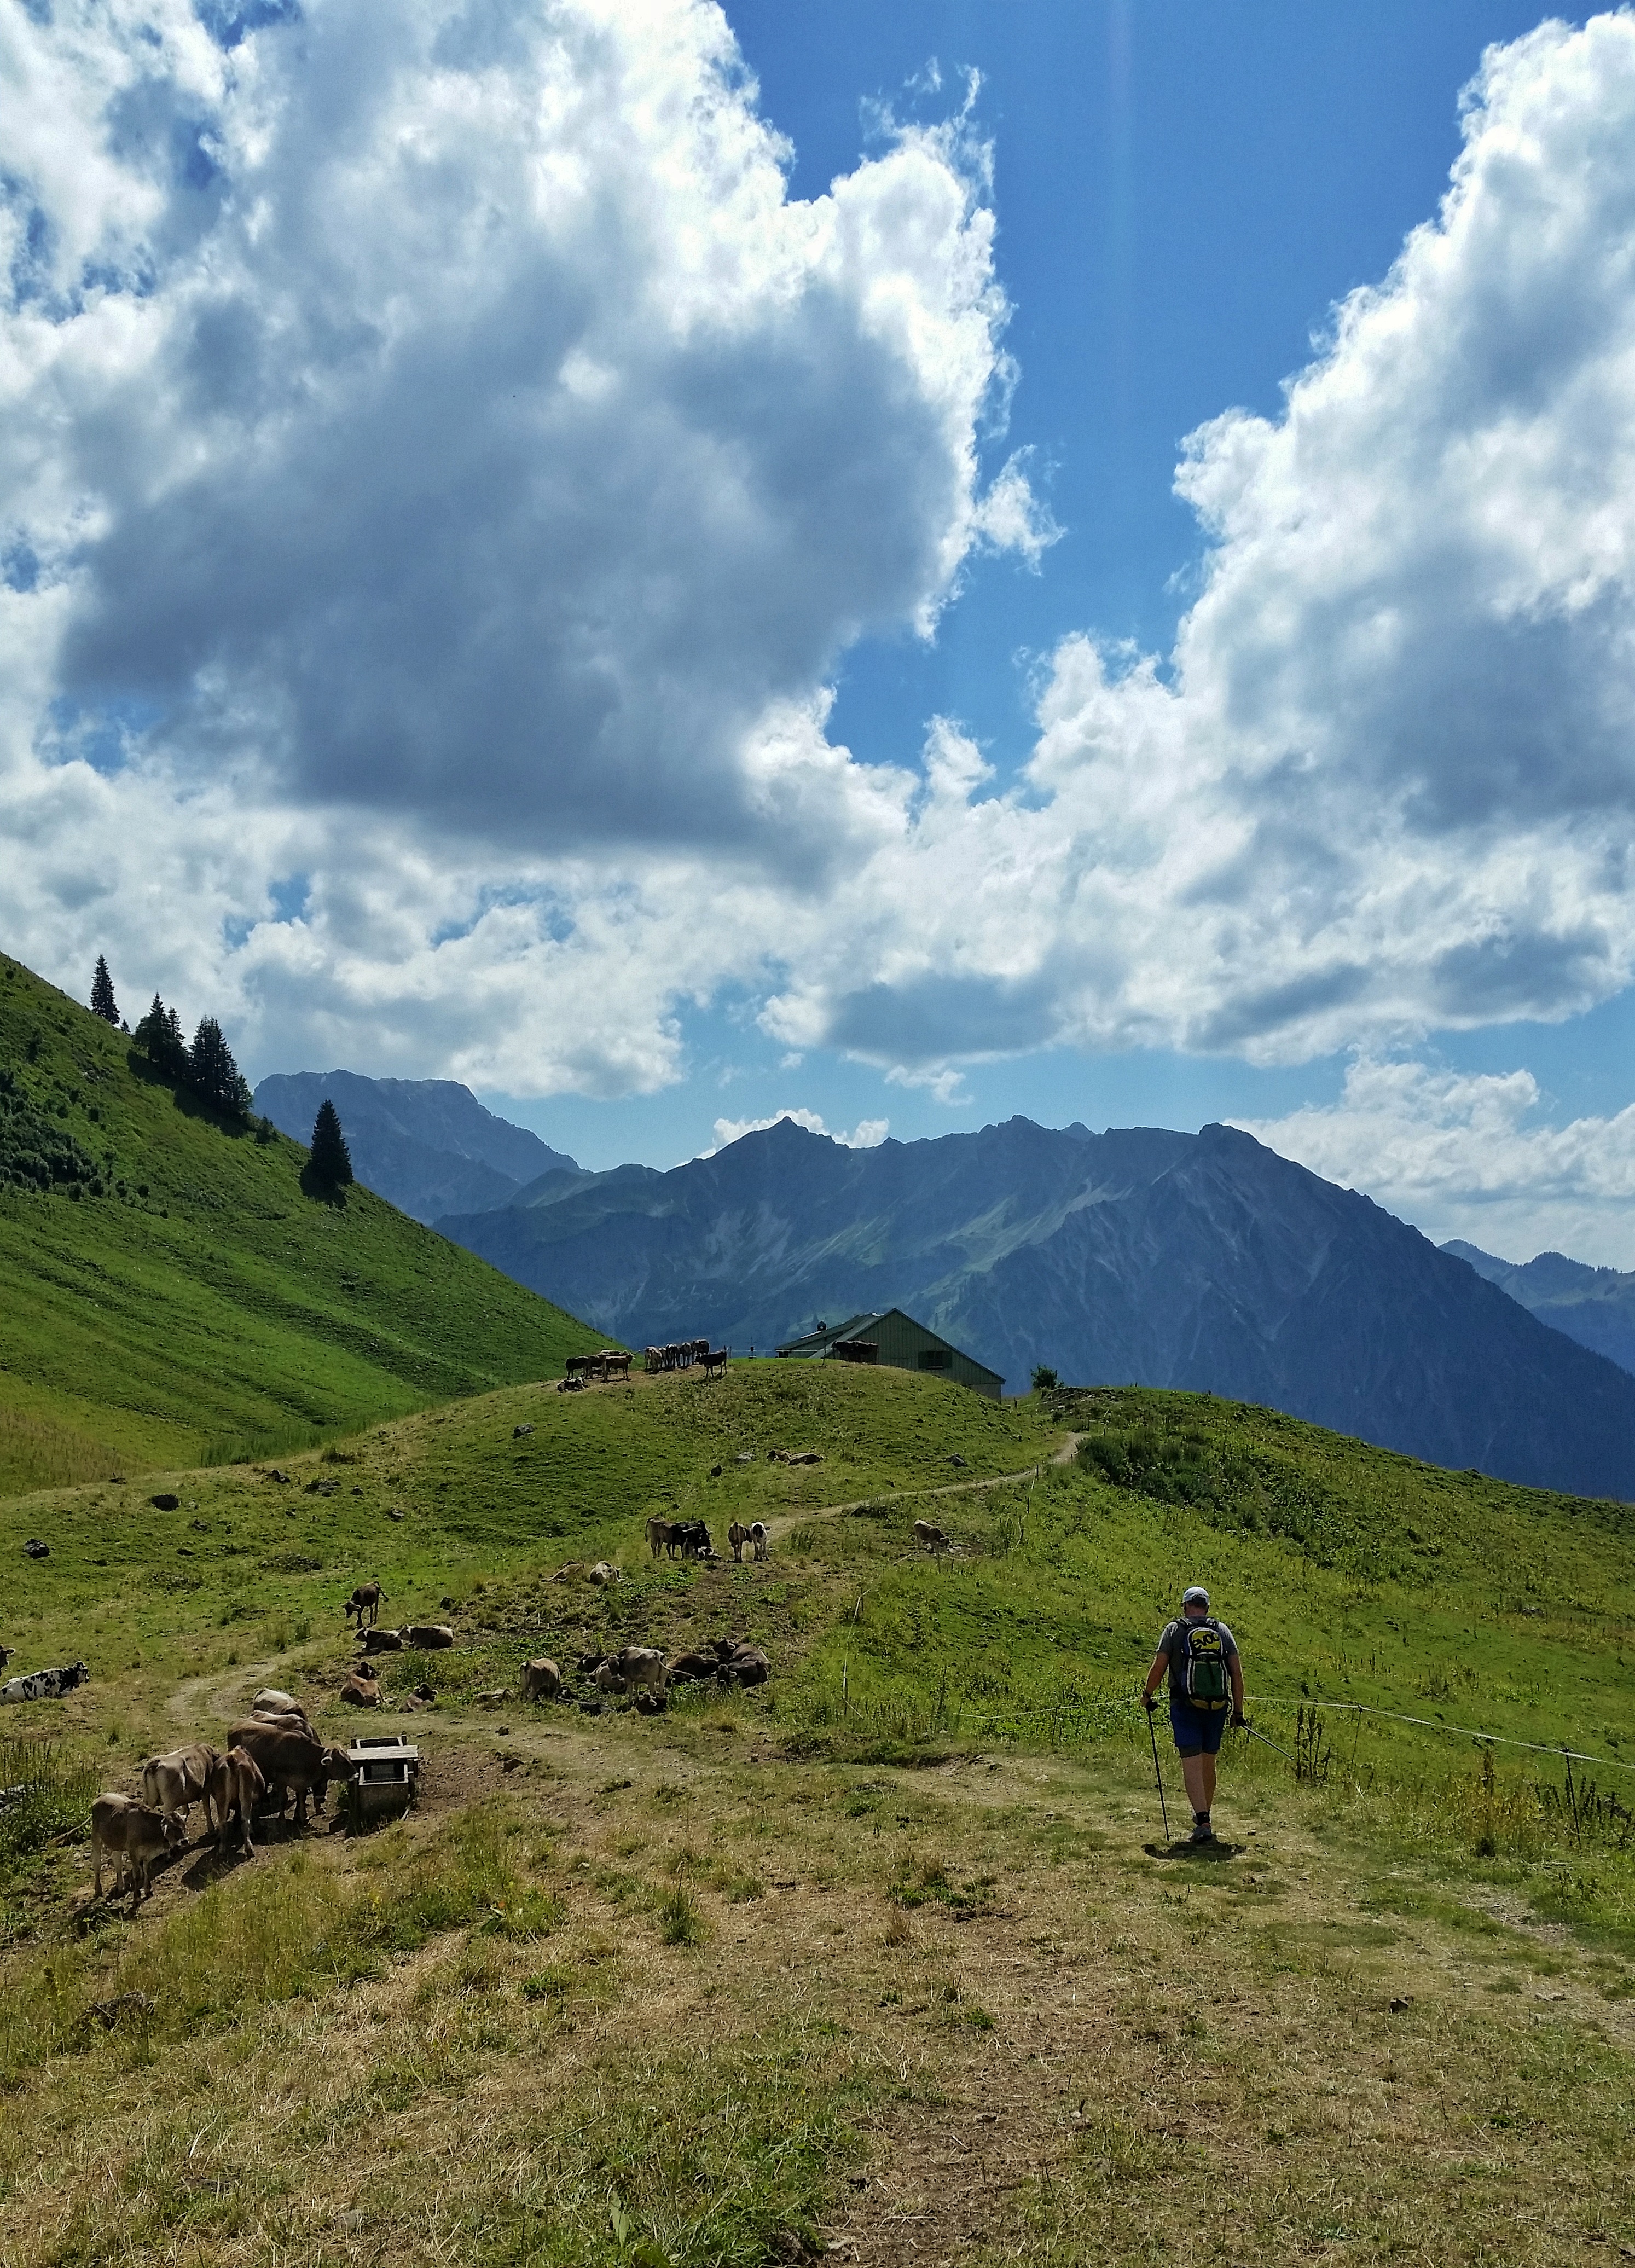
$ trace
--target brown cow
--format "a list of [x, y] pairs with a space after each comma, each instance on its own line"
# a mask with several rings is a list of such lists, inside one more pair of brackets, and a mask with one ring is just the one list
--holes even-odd
[[915, 1520], [913, 1530], [916, 1545], [929, 1550], [934, 1557], [938, 1552], [953, 1550], [951, 1540], [941, 1528], [924, 1520]]
[[288, 1794], [296, 1798], [295, 1822], [298, 1827], [306, 1824], [306, 1798], [310, 1790], [315, 1810], [323, 1811], [328, 1785], [330, 1779], [350, 1778], [352, 1768], [345, 1753], [328, 1746], [311, 1734], [284, 1730], [253, 1719], [231, 1728], [228, 1737], [229, 1747], [242, 1747], [263, 1773], [269, 1793], [277, 1794], [280, 1817]]
[[617, 1351], [607, 1351], [600, 1358], [604, 1376], [609, 1380], [616, 1374], [628, 1381], [630, 1373], [631, 1358], [628, 1352]]
[[409, 1647], [420, 1650], [438, 1650], [453, 1646], [455, 1643], [455, 1631], [449, 1625], [409, 1625], [402, 1630], [401, 1636]]
[[734, 1564], [741, 1564], [744, 1545], [751, 1541], [751, 1529], [735, 1520], [728, 1528], [728, 1539]]
[[208, 1830], [209, 1807], [206, 1792], [210, 1774], [217, 1759], [217, 1752], [210, 1745], [199, 1744], [151, 1757], [141, 1766], [142, 1800], [150, 1808], [179, 1818], [185, 1836], [189, 1811], [195, 1803], [204, 1800]]
[[644, 1691], [659, 1701], [664, 1698], [667, 1682], [666, 1660], [662, 1652], [655, 1648], [627, 1646], [612, 1658], [611, 1666], [626, 1688]]
[[645, 1531], [653, 1557], [657, 1558], [668, 1550], [673, 1557], [674, 1548], [679, 1539], [677, 1523], [651, 1516], [646, 1522]]
[[302, 1706], [291, 1694], [276, 1689], [261, 1689], [254, 1697], [250, 1706], [252, 1714], [260, 1714], [266, 1712], [282, 1715], [293, 1715], [305, 1720], [306, 1713]]
[[524, 1665], [521, 1675], [521, 1694], [525, 1700], [556, 1699], [562, 1690], [562, 1679], [558, 1665], [552, 1660], [541, 1657], [530, 1660]]
[[210, 1824], [213, 1811], [218, 1849], [226, 1849], [229, 1819], [236, 1815], [241, 1845], [247, 1856], [254, 1856], [251, 1826], [256, 1804], [266, 1793], [267, 1782], [261, 1767], [242, 1746], [232, 1746], [225, 1756], [217, 1755], [204, 1793], [207, 1825]]
[[151, 1895], [149, 1875], [154, 1859], [180, 1846], [186, 1838], [180, 1821], [175, 1815], [164, 1814], [121, 1793], [109, 1792], [100, 1794], [92, 1803], [91, 1840], [95, 1868], [95, 1894], [102, 1896], [102, 1863], [105, 1851], [114, 1859], [116, 1870], [113, 1895], [119, 1895], [129, 1877], [137, 1904], [144, 1894]]
[[689, 1650], [672, 1656], [667, 1666], [667, 1675], [671, 1682], [706, 1682], [717, 1676], [718, 1665], [714, 1653]]
[[361, 1665], [347, 1675], [340, 1688], [338, 1697], [341, 1701], [352, 1706], [376, 1707], [381, 1706], [381, 1695], [379, 1684], [367, 1665]]
[[385, 1595], [379, 1580], [375, 1580], [357, 1586], [344, 1606], [343, 1612], [349, 1618], [356, 1614], [358, 1628], [362, 1630], [365, 1613], [372, 1626], [377, 1623], [379, 1605]]
[[707, 1378], [715, 1377], [725, 1378], [728, 1370], [729, 1352], [728, 1349], [707, 1350], [702, 1359]]

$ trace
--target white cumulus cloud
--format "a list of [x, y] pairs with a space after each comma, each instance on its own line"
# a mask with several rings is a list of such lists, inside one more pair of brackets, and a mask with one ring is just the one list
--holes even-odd
[[698, 1155], [707, 1158], [749, 1133], [765, 1130], [785, 1119], [814, 1134], [825, 1135], [843, 1146], [859, 1149], [873, 1148], [884, 1141], [889, 1133], [888, 1118], [863, 1118], [851, 1135], [828, 1127], [820, 1114], [803, 1108], [784, 1109], [766, 1117], [736, 1120], [722, 1117], [714, 1121], [714, 1144]]
[[1545, 1098], [1532, 1073], [1468, 1074], [1418, 1062], [1363, 1058], [1351, 1066], [1341, 1098], [1333, 1105], [1303, 1108], [1276, 1120], [1236, 1122], [1270, 1147], [1332, 1181], [1360, 1189], [1441, 1242], [1457, 1236], [1506, 1258], [1526, 1261], [1543, 1249], [1556, 1249], [1595, 1264], [1635, 1268], [1635, 1106], [1614, 1115], [1551, 1124]]

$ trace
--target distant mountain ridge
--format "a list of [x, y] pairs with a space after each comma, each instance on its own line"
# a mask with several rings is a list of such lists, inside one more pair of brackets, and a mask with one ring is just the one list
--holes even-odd
[[1024, 1390], [1033, 1364], [1049, 1362], [1068, 1381], [1192, 1388], [1263, 1403], [1435, 1462], [1576, 1492], [1635, 1497], [1635, 1379], [1536, 1319], [1467, 1265], [1359, 1195], [1335, 1187], [1234, 1130], [1048, 1130], [1021, 1117], [972, 1133], [852, 1151], [785, 1121], [668, 1172], [630, 1165], [599, 1174], [548, 1176], [526, 1203], [438, 1220], [436, 1226], [506, 1272], [635, 1346], [707, 1333], [717, 1342], [766, 1349], [822, 1318], [899, 1304]]
[[296, 1140], [308, 1141], [318, 1108], [326, 1096], [336, 1105], [357, 1178], [409, 1216], [429, 1225], [443, 1213], [474, 1211], [515, 1202], [538, 1177], [554, 1171], [578, 1172], [575, 1161], [534, 1134], [490, 1113], [464, 1086], [453, 1081], [381, 1079], [339, 1070], [268, 1076], [254, 1090], [254, 1107]]
[[1440, 1248], [1462, 1259], [1547, 1324], [1635, 1374], [1635, 1275], [1573, 1261], [1557, 1252], [1548, 1251], [1522, 1264], [1503, 1261], [1463, 1241], [1455, 1240]]

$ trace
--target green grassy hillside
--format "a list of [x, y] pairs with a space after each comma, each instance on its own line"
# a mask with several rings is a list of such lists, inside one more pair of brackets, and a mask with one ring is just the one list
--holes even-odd
[[[571, 1396], [520, 1386], [379, 1425], [315, 1454], [34, 1494], [0, 1506], [12, 1670], [85, 1657], [91, 1684], [0, 1720], [0, 1786], [40, 1770], [28, 1742], [55, 1742], [37, 1800], [0, 1814], [0, 2254], [24, 2264], [402, 2258], [569, 2268], [760, 2268], [819, 2257], [950, 2263], [1159, 2260], [1195, 2242], [1200, 2194], [1223, 2258], [1529, 2268], [1635, 2249], [1627, 2132], [1635, 2069], [1635, 1666], [1628, 1639], [1635, 1513], [1429, 1469], [1251, 1407], [1135, 1391], [1000, 1406], [910, 1373], [762, 1361], [717, 1382], [675, 1376]], [[82, 1827], [90, 1789], [128, 1786], [144, 1752], [221, 1731], [261, 1683], [297, 1691], [329, 1738], [359, 1728], [338, 1701], [347, 1591], [379, 1576], [388, 1622], [435, 1615], [457, 1625], [451, 1652], [382, 1657], [382, 1684], [427, 1759], [423, 1803], [407, 1823], [362, 1841], [264, 1826], [253, 1861], [190, 1852], [135, 1917], [91, 1899]], [[1241, 1637], [1256, 1721], [1303, 1762], [1230, 1735], [1209, 1857], [1164, 1844], [1137, 1689], [1160, 1624], [1197, 1579]], [[767, 1646], [773, 1682], [750, 1693], [679, 1690], [661, 1718], [519, 1702], [520, 1662], [628, 1638], [671, 1645], [731, 1631]], [[769, 1561], [702, 1567], [650, 1557], [642, 1524], [653, 1511], [770, 1522]], [[913, 1546], [913, 1519], [935, 1518], [957, 1548], [934, 1563]], [[574, 1570], [605, 1557], [625, 1580], [600, 1592]], [[1171, 1827], [1185, 1823], [1177, 1771], [1164, 1742]], [[1562, 1744], [1604, 1760], [1566, 1777]]]
[[504, 1382], [559, 1371], [564, 1355], [601, 1343], [590, 1329], [356, 1187], [338, 1203], [304, 1189], [301, 1145], [221, 1118], [152, 1074], [127, 1039], [13, 961], [0, 955], [0, 1162], [55, 1147], [65, 1173], [48, 1194], [0, 1175], [0, 1492], [280, 1447]]

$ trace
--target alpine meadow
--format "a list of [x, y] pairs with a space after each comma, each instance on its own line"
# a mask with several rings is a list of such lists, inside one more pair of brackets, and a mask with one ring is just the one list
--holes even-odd
[[1617, 2268], [1635, 2250], [1635, 6], [990, 0], [0, 0], [0, 2268]]

